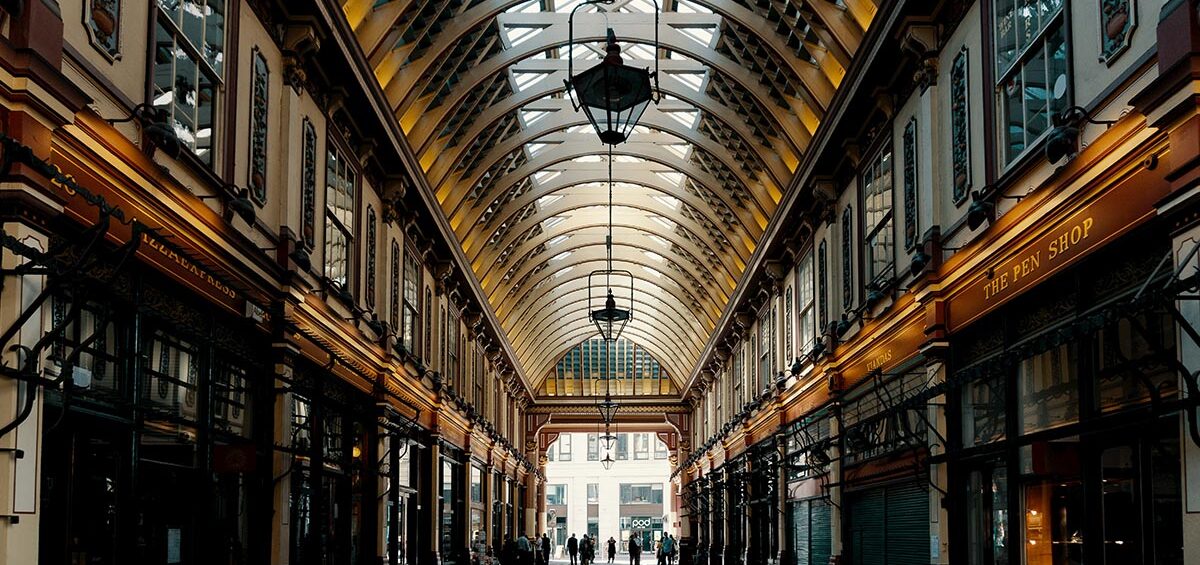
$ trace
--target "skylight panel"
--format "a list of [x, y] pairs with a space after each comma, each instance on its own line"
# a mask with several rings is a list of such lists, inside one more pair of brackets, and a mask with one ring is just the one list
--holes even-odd
[[585, 133], [593, 129], [589, 124], [583, 124], [570, 127], [566, 131], [567, 133], [574, 134]]
[[667, 218], [660, 216], [655, 215], [650, 217], [651, 220], [655, 222], [669, 230], [674, 230], [676, 226], [675, 222]]
[[698, 124], [700, 113], [696, 110], [676, 110], [674, 111], [664, 111], [667, 115], [681, 124], [688, 128], [693, 128]]
[[563, 195], [556, 195], [548, 195], [538, 198], [537, 203], [539, 208], [543, 208], [563, 198]]
[[559, 235], [547, 241], [546, 245], [551, 247], [563, 242], [563, 241], [567, 240], [571, 236], [563, 234], [565, 235]]
[[691, 144], [668, 144], [663, 146], [664, 148], [682, 159], [686, 158], [691, 148]]
[[599, 155], [592, 154], [590, 155], [585, 155], [574, 158], [571, 162], [582, 163], [589, 163], [602, 162], [605, 158]]
[[541, 0], [528, 0], [506, 10], [507, 13], [537, 13], [541, 11]]
[[715, 37], [715, 28], [711, 26], [683, 27], [675, 28], [682, 34], [696, 41], [704, 47], [709, 47], [713, 38]]
[[570, 251], [564, 251], [554, 256], [549, 260], [554, 261], [558, 261], [567, 258], [574, 252]]
[[551, 144], [543, 143], [526, 143], [525, 148], [527, 152], [531, 157], [536, 155], [548, 147]]
[[545, 220], [541, 222], [543, 230], [548, 230], [562, 223], [566, 218], [562, 216], [555, 216]]
[[656, 56], [653, 48], [644, 44], [633, 44], [622, 51], [622, 56], [626, 58], [641, 61], [651, 61], [655, 60]]
[[705, 76], [705, 72], [679, 72], [675, 73], [667, 73], [671, 76], [677, 79], [695, 92], [700, 92]]
[[665, 262], [665, 257], [662, 256], [654, 252], [650, 251], [643, 251], [643, 254], [649, 258], [657, 262]]
[[567, 274], [573, 270], [574, 266], [568, 266], [558, 271], [554, 274], [554, 278], [559, 278]]
[[[684, 174], [677, 172], [660, 172], [662, 171], [654, 173], [658, 176], [675, 186], [679, 186], [682, 182], [684, 178]], [[678, 200], [674, 198], [676, 206], [678, 204]]]
[[505, 36], [511, 46], [517, 46], [531, 39], [544, 30], [547, 26], [541, 26], [519, 25], [505, 25]]
[[513, 77], [518, 91], [523, 91], [527, 89], [550, 76], [550, 73], [528, 72], [514, 72]]
[[657, 11], [654, 5], [648, 0], [632, 0], [624, 6], [632, 12], [651, 14]]
[[663, 237], [653, 234], [649, 234], [650, 239], [661, 245], [665, 247], [670, 247], [671, 243]]
[[677, 0], [676, 5], [676, 11], [680, 13], [699, 13], [710, 14], [713, 12], [708, 8], [687, 0]]
[[635, 163], [642, 162], [642, 159], [635, 156], [627, 155], [618, 155], [614, 157], [614, 162], [627, 163]]
[[543, 170], [532, 175], [535, 182], [542, 184], [550, 181], [562, 174], [562, 171], [549, 170], [551, 171]]
[[662, 278], [664, 274], [650, 267], [646, 266], [642, 266], [642, 269], [648, 273], [658, 278]]

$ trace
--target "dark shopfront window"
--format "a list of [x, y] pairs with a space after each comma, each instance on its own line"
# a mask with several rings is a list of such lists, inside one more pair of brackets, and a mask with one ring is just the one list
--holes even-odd
[[[1001, 328], [1002, 341], [988, 336], [985, 329], [973, 329], [960, 350], [974, 350], [973, 344], [992, 342], [994, 351], [1023, 351], [1020, 357], [986, 374], [974, 374], [968, 364], [960, 374], [974, 377], [957, 397], [958, 435], [964, 448], [952, 468], [966, 520], [951, 520], [962, 529], [967, 564], [1072, 565], [1080, 563], [1165, 564], [1182, 562], [1181, 489], [1178, 414], [1153, 414], [1149, 386], [1166, 402], [1177, 398], [1176, 378], [1168, 362], [1176, 356], [1173, 323], [1166, 312], [1149, 309], [1126, 319], [1101, 318], [1079, 307], [1087, 296], [1115, 296], [1093, 291], [1087, 276], [1049, 283], [1043, 295], [1017, 301], [1010, 318], [986, 319], [977, 324], [981, 328]], [[1092, 323], [1083, 326], [1073, 321], [1064, 304]], [[1032, 327], [1030, 321], [1052, 320], [1066, 325]]]
[[253, 472], [256, 435], [270, 431], [255, 429], [254, 411], [270, 407], [270, 394], [263, 392], [265, 368], [255, 363], [250, 348], [257, 345], [254, 334], [152, 284], [152, 277], [133, 277], [146, 300], [142, 308], [134, 308], [119, 291], [99, 302], [85, 302], [77, 313], [71, 296], [61, 294], [50, 301], [51, 316], [56, 324], [66, 324], [64, 339], [52, 344], [46, 369], [53, 374], [70, 369], [70, 392], [46, 391], [43, 417], [40, 559], [43, 564], [190, 563], [236, 563], [265, 558], [267, 547], [253, 542], [255, 530], [263, 534], [261, 515], [250, 507], [258, 494]]
[[465, 542], [461, 538], [463, 523], [462, 510], [464, 506], [462, 481], [463, 465], [443, 456], [442, 462], [440, 492], [439, 502], [441, 519], [440, 524], [440, 555], [444, 565], [460, 563], [460, 556]]
[[374, 422], [361, 419], [372, 412], [373, 402], [367, 396], [325, 376], [315, 366], [299, 370], [291, 398], [291, 441], [293, 460], [289, 473], [291, 484], [290, 512], [291, 538], [291, 562], [302, 565], [324, 565], [336, 563], [357, 563], [367, 555], [374, 553], [374, 536], [366, 534], [375, 530], [377, 483], [367, 480], [366, 463], [377, 456], [369, 449], [373, 444], [367, 433], [378, 425]]

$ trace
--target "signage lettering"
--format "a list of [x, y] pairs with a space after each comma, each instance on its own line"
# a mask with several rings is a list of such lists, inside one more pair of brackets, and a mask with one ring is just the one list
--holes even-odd
[[870, 372], [881, 367], [893, 358], [893, 353], [890, 348], [870, 359], [866, 363], [866, 371]]
[[1052, 263], [1072, 249], [1082, 244], [1089, 239], [1094, 222], [1093, 216], [1087, 216], [1062, 230], [1058, 235], [1047, 241], [1045, 249], [1036, 249], [1017, 259], [1012, 260], [1009, 265], [992, 272], [989, 280], [983, 284], [983, 298], [988, 301], [1002, 294], [1023, 279], [1039, 272], [1043, 265], [1044, 257], [1048, 267], [1053, 267]]

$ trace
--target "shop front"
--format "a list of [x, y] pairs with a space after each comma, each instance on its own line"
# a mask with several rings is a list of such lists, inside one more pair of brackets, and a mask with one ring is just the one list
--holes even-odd
[[785, 432], [786, 524], [784, 562], [796, 565], [823, 565], [829, 562], [832, 544], [830, 484], [833, 447], [830, 438], [831, 409], [826, 408], [818, 410], [788, 427]]
[[960, 333], [955, 351], [952, 380], [962, 384], [957, 393], [948, 395], [950, 431], [961, 449], [951, 453], [952, 512], [964, 519], [952, 520], [964, 563], [1050, 565], [1092, 562], [1135, 564], [1183, 563], [1183, 550], [1177, 326], [1171, 312], [1173, 297], [1158, 294], [1171, 283], [1171, 268], [1160, 268], [1169, 251], [1167, 236], [1145, 227], [1052, 278]]
[[61, 388], [46, 388], [42, 409], [40, 562], [54, 564], [179, 563], [237, 563], [264, 559], [269, 555], [271, 414], [273, 403], [270, 368], [259, 353], [266, 348], [265, 336], [249, 323], [214, 309], [169, 280], [139, 265], [128, 266], [111, 277], [100, 276], [106, 265], [70, 281], [50, 280], [57, 290], [49, 299], [49, 323], [62, 331], [49, 347], [46, 375], [65, 380]]

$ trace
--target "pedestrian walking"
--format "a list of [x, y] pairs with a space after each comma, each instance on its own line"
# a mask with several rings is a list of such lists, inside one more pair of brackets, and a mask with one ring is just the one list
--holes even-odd
[[607, 543], [607, 552], [608, 558], [607, 563], [614, 563], [615, 558], [617, 549], [616, 548], [617, 543], [615, 539], [611, 536]]
[[637, 538], [637, 533], [630, 534], [629, 543], [629, 559], [630, 565], [640, 565], [640, 561], [641, 549], [640, 544]]
[[573, 532], [567, 542], [567, 550], [570, 560], [571, 565], [577, 565], [578, 545], [578, 541]]

